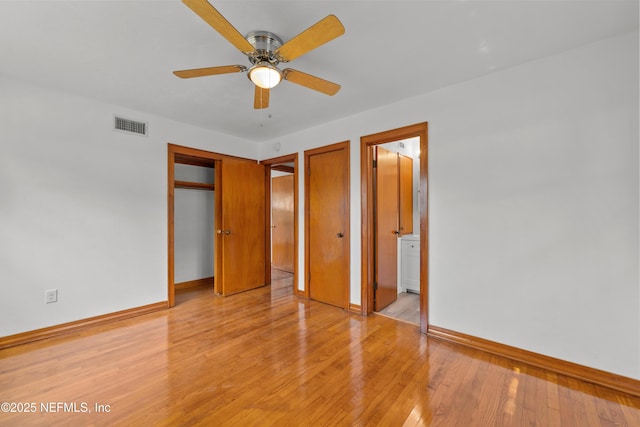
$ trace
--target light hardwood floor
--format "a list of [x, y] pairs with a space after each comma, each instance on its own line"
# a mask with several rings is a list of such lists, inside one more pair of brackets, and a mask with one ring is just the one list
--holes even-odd
[[[0, 402], [37, 403], [36, 414], [0, 413], [0, 425], [58, 425], [65, 426], [88, 425], [223, 425], [254, 426], [273, 425], [346, 426], [350, 425], [537, 426], [640, 426], [640, 399], [467, 348], [429, 338], [419, 333], [417, 326], [376, 315], [362, 317], [331, 306], [294, 297], [290, 283], [278, 278], [273, 286], [223, 298], [202, 287], [176, 294], [176, 308], [0, 351]], [[85, 402], [90, 412], [64, 412], [64, 405], [55, 413], [43, 413], [40, 404], [75, 403], [81, 411]], [[95, 404], [108, 405], [109, 412], [97, 412]]]

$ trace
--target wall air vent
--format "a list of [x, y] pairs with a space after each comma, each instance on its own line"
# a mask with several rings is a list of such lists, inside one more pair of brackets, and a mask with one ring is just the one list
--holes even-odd
[[114, 130], [120, 131], [128, 133], [132, 133], [137, 135], [148, 136], [148, 124], [145, 122], [141, 122], [118, 116], [114, 116]]

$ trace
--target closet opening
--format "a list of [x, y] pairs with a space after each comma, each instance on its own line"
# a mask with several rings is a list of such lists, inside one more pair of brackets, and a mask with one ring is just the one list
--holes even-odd
[[176, 292], [198, 288], [210, 288], [213, 293], [215, 280], [214, 232], [215, 208], [215, 167], [216, 161], [214, 153], [200, 152], [189, 154], [189, 148], [176, 146], [170, 144], [168, 160], [169, 196], [169, 307], [174, 305]]
[[181, 163], [178, 157], [174, 171], [174, 234], [174, 278], [176, 291], [199, 287], [206, 287], [213, 290], [214, 284], [214, 219], [215, 167], [213, 163], [186, 161]]

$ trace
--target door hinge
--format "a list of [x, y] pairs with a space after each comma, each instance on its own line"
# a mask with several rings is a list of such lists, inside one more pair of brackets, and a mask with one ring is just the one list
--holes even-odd
[[308, 275], [308, 283], [310, 283], [311, 277], [309, 272]]
[[311, 168], [307, 167], [307, 175], [310, 176], [310, 169]]
[[378, 287], [378, 283], [376, 281], [375, 283], [374, 281], [373, 286], [374, 291], [377, 291]]
[[373, 166], [373, 168], [377, 168], [377, 160], [373, 160], [372, 162]]

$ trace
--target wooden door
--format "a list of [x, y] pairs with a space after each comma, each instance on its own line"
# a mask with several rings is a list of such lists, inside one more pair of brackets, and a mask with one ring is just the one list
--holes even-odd
[[220, 195], [215, 200], [221, 207], [217, 223], [216, 256], [216, 287], [224, 296], [260, 287], [265, 285], [266, 253], [265, 176], [265, 166], [248, 161], [232, 159], [224, 159], [215, 166], [220, 172], [216, 179]]
[[375, 225], [374, 230], [375, 236], [374, 309], [378, 311], [383, 309], [397, 299], [397, 250], [399, 230], [398, 220], [399, 216], [399, 188], [398, 155], [381, 147], [375, 147], [376, 153], [376, 162], [374, 187]]
[[348, 226], [349, 198], [348, 175], [348, 143], [342, 143], [329, 147], [336, 147], [330, 151], [319, 151], [315, 150], [306, 153], [307, 190], [306, 195], [307, 207], [306, 211], [307, 229], [307, 279], [309, 298], [348, 309], [349, 305], [349, 239]]
[[399, 228], [401, 235], [413, 234], [413, 159], [409, 157], [399, 154], [398, 158], [399, 174]]
[[294, 176], [291, 174], [272, 178], [271, 193], [271, 221], [272, 233], [271, 237], [272, 251], [272, 267], [281, 270], [294, 273]]

